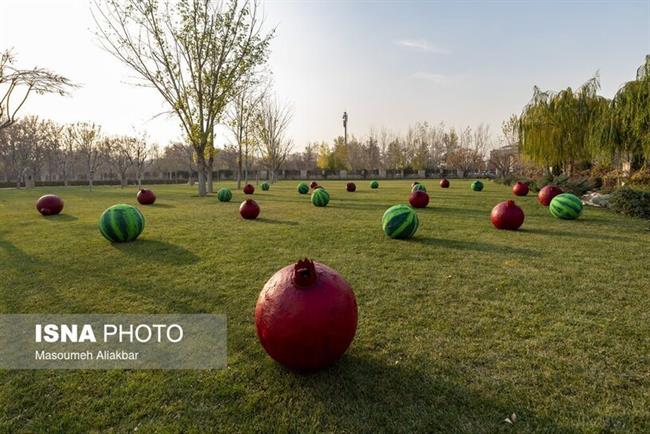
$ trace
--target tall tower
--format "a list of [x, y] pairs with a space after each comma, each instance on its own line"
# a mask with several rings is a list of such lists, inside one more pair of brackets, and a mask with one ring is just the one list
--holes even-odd
[[344, 135], [344, 142], [347, 147], [347, 130], [348, 116], [347, 111], [344, 111], [342, 119], [343, 119]]

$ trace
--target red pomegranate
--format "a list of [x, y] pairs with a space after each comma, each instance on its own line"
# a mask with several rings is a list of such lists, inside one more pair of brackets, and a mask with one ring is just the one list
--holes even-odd
[[137, 200], [140, 204], [145, 205], [149, 205], [154, 203], [156, 199], [156, 197], [153, 191], [146, 189], [140, 189], [137, 194]]
[[316, 181], [312, 181], [310, 184], [310, 188], [313, 189], [317, 188], [319, 186], [317, 182]]
[[449, 188], [450, 184], [450, 182], [445, 178], [444, 178], [440, 180], [440, 187], [443, 188]]
[[266, 351], [273, 359], [291, 369], [298, 370], [315, 370], [328, 366], [340, 358], [352, 342], [356, 331], [358, 314], [356, 300], [353, 290], [340, 274], [324, 264], [306, 259], [285, 267], [276, 273], [267, 281], [258, 298], [255, 311], [255, 319], [258, 338]]
[[255, 190], [254, 186], [250, 184], [246, 184], [243, 189], [243, 192], [248, 195], [253, 194]]
[[516, 230], [523, 224], [525, 216], [523, 210], [511, 200], [498, 203], [493, 209], [491, 213], [491, 223], [498, 229]]
[[544, 206], [548, 206], [553, 198], [558, 195], [563, 193], [563, 191], [560, 187], [553, 185], [547, 185], [540, 190], [538, 194], [538, 202]]
[[349, 192], [355, 192], [356, 190], [356, 184], [352, 182], [348, 182], [346, 186], [346, 190]]
[[517, 196], [525, 196], [529, 193], [529, 189], [528, 184], [518, 181], [513, 187], [512, 192]]
[[429, 201], [429, 195], [425, 192], [421, 190], [417, 190], [409, 193], [409, 202], [412, 207], [417, 208], [424, 208], [428, 205]]
[[256, 219], [260, 212], [260, 208], [256, 202], [251, 199], [247, 199], [241, 203], [239, 210], [241, 216], [245, 219]]
[[42, 215], [46, 216], [59, 214], [62, 210], [64, 206], [64, 201], [58, 196], [53, 194], [49, 194], [43, 196], [39, 198], [36, 204], [36, 208]]

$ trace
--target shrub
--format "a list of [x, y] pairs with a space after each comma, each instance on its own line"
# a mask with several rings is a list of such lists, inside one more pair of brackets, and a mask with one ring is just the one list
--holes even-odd
[[636, 185], [643, 185], [645, 186], [650, 185], [650, 170], [646, 169], [644, 170], [642, 169], [632, 174], [629, 180], [632, 183]]
[[537, 191], [547, 185], [552, 184], [559, 186], [566, 192], [572, 193], [578, 196], [582, 196], [588, 191], [597, 188], [596, 182], [584, 177], [570, 177], [566, 175], [562, 175], [555, 177], [551, 175], [545, 175], [535, 181], [535, 186], [534, 191]]
[[517, 182], [522, 182], [529, 185], [529, 187], [533, 188], [536, 182], [524, 176], [518, 175], [508, 175], [500, 178], [494, 178], [494, 182], [508, 186], [512, 186]]
[[622, 187], [611, 194], [609, 201], [609, 205], [611, 209], [618, 213], [641, 218], [650, 219], [650, 192], [646, 192], [632, 189], [627, 187]]

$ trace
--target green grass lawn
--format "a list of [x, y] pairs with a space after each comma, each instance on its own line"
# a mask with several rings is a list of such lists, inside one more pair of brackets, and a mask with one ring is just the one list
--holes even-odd
[[[322, 181], [332, 197], [328, 208], [317, 208], [295, 190], [297, 182], [282, 182], [254, 195], [262, 210], [258, 221], [242, 221], [237, 211], [244, 194], [235, 191], [231, 203], [219, 203], [214, 196], [199, 199], [190, 186], [156, 186], [157, 205], [139, 206], [146, 218], [145, 230], [138, 242], [113, 246], [100, 235], [96, 223], [103, 210], [114, 203], [135, 203], [135, 188], [100, 187], [91, 193], [81, 188], [0, 191], [0, 313], [222, 313], [228, 316], [228, 369], [210, 371], [0, 371], [0, 432], [162, 431], [167, 432], [438, 432], [650, 432], [650, 233], [645, 222], [589, 207], [578, 221], [557, 221], [531, 196], [517, 200], [527, 214], [523, 228], [516, 232], [494, 230], [488, 216], [495, 203], [512, 197], [509, 188], [488, 182], [483, 192], [471, 192], [468, 180], [454, 180], [447, 191], [429, 179], [430, 207], [419, 211], [420, 228], [413, 240], [401, 241], [385, 238], [379, 222], [386, 207], [407, 201], [411, 181], [383, 181], [376, 191], [360, 180], [357, 193], [346, 193], [344, 182]], [[346, 355], [333, 367], [307, 376], [290, 372], [273, 362], [258, 344], [252, 315], [259, 291], [273, 272], [305, 255], [337, 269], [354, 287], [359, 307], [358, 333]], [[66, 199], [63, 216], [44, 218], [35, 211], [34, 201], [43, 193], [56, 192]], [[503, 421], [513, 412], [518, 416], [514, 426]]]

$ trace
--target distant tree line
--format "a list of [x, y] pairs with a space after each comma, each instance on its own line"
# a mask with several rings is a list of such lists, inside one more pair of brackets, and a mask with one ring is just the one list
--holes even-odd
[[368, 135], [362, 139], [352, 136], [346, 145], [343, 137], [338, 137], [330, 144], [323, 142], [309, 144], [302, 156], [304, 163], [321, 170], [344, 170], [356, 172], [382, 169], [396, 171], [411, 171], [426, 170], [436, 172], [447, 170], [458, 171], [460, 175], [485, 171], [487, 167], [486, 152], [495, 145], [488, 126], [482, 124], [473, 129], [470, 126], [457, 130], [442, 123], [435, 125], [424, 122], [419, 122], [408, 128], [403, 134], [393, 132], [385, 128], [370, 131]]
[[[269, 98], [258, 103], [257, 112], [243, 141], [231, 130], [229, 143], [220, 149], [213, 148], [212, 154], [205, 158], [213, 161], [203, 169], [216, 173], [223, 170], [242, 182], [249, 181], [249, 171], [264, 171], [269, 179], [273, 179], [279, 171], [337, 172], [343, 170], [357, 174], [381, 170], [413, 172], [420, 170], [431, 172], [451, 171], [461, 176], [482, 172], [498, 162], [486, 158], [486, 151], [496, 145], [487, 126], [481, 125], [474, 129], [467, 127], [460, 130], [440, 124], [417, 123], [401, 135], [385, 129], [371, 132], [361, 140], [353, 136], [346, 145], [342, 137], [336, 138], [331, 145], [324, 143], [309, 143], [303, 151], [291, 152], [291, 141], [285, 138], [285, 131], [291, 112]], [[91, 189], [94, 182], [113, 180], [123, 186], [131, 183], [140, 185], [146, 176], [151, 180], [173, 180], [191, 183], [197, 182], [200, 170], [195, 148], [190, 144], [177, 142], [161, 147], [150, 142], [145, 135], [113, 135], [105, 133], [98, 124], [80, 122], [66, 125], [33, 116], [26, 116], [0, 131], [0, 181], [15, 183], [17, 187], [34, 185], [40, 182], [56, 182], [66, 185], [84, 180]], [[213, 173], [203, 173], [208, 185], [212, 183]]]
[[82, 180], [86, 181], [91, 189], [96, 180], [116, 179], [124, 187], [131, 178], [136, 184], [141, 185], [145, 172], [158, 157], [159, 153], [158, 147], [147, 142], [146, 136], [119, 136], [103, 135], [99, 126], [94, 124], [81, 122], [65, 125], [58, 124], [49, 120], [42, 120], [34, 116], [27, 116], [0, 130], [0, 175], [5, 182], [14, 182], [17, 188], [34, 186], [36, 182], [59, 182], [67, 186], [72, 182]]

